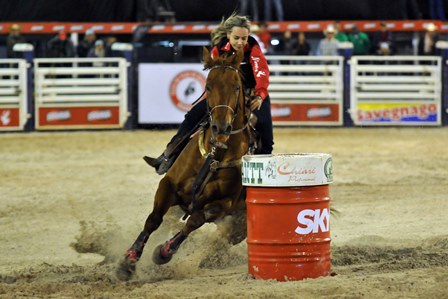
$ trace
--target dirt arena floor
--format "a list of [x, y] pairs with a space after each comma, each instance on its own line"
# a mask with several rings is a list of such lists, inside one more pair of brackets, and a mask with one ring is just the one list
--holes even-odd
[[154, 246], [164, 241], [178, 230], [177, 218], [169, 216], [158, 232], [150, 238], [134, 279], [128, 282], [118, 281], [114, 274], [117, 262], [138, 235], [152, 206], [152, 199], [160, 179], [141, 159], [144, 154], [159, 155], [173, 130], [157, 131], [145, 130], [131, 131], [1, 133], [0, 139], [0, 298], [448, 298], [448, 128], [275, 128], [275, 153], [292, 153], [319, 152], [333, 154], [334, 183], [330, 187], [332, 206], [340, 212], [331, 218], [332, 252], [332, 276], [289, 282], [254, 280], [247, 273], [247, 247], [245, 241], [232, 247], [225, 242], [214, 224], [208, 224], [190, 236], [169, 264], [158, 267], [151, 262], [151, 254]]

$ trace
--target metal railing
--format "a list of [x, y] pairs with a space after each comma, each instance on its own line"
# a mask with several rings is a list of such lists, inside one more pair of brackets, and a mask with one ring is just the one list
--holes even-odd
[[0, 62], [0, 130], [23, 130], [26, 123], [30, 117], [28, 110], [28, 85], [27, 70], [28, 66], [26, 61], [22, 59], [2, 59]]
[[388, 57], [380, 56], [353, 56], [350, 61], [351, 70], [350, 83], [350, 108], [349, 112], [355, 125], [437, 125], [441, 125], [442, 65], [442, 57], [406, 56], [394, 56]]
[[[129, 115], [127, 108], [128, 99], [127, 72], [127, 61], [123, 58], [56, 58], [52, 59], [34, 59], [36, 122], [36, 128], [51, 128], [56, 129], [79, 128], [123, 127]], [[73, 114], [73, 118], [84, 118], [80, 121], [67, 121], [66, 125], [54, 122], [53, 124], [41, 118], [48, 112], [50, 108], [64, 109]], [[103, 120], [113, 117], [118, 112], [118, 119], [111, 122], [91, 122], [92, 118], [98, 120], [95, 116], [101, 116]], [[113, 110], [108, 111], [100, 107], [109, 107]], [[90, 107], [98, 108], [95, 112]], [[64, 118], [62, 112], [60, 121]]]
[[343, 85], [343, 58], [338, 56], [266, 56], [268, 61], [271, 74], [270, 79], [269, 93], [271, 98], [273, 120], [275, 125], [342, 125]]

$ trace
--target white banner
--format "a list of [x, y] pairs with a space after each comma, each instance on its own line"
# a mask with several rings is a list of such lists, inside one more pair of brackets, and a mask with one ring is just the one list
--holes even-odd
[[242, 157], [242, 177], [243, 185], [248, 186], [271, 187], [293, 187], [308, 186], [325, 185], [333, 182], [332, 156], [330, 154], [318, 153], [302, 153], [298, 154], [286, 154], [264, 155], [246, 155]]
[[162, 63], [153, 63], [149, 64], [139, 64], [139, 101], [138, 124], [178, 124], [182, 122], [185, 114], [190, 108], [192, 103], [198, 99], [205, 89], [205, 85], [207, 73], [203, 68], [203, 64], [184, 64]]

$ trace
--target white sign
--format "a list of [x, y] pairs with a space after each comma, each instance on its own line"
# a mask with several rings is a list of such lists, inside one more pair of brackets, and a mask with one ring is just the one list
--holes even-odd
[[152, 63], [150, 64], [139, 64], [139, 101], [138, 122], [141, 124], [178, 124], [182, 122], [185, 114], [190, 108], [192, 103], [199, 99], [204, 91], [207, 72], [203, 70], [203, 64], [184, 64], [162, 63]]
[[316, 153], [304, 153], [300, 154], [287, 154], [265, 155], [245, 155], [242, 159], [242, 179], [243, 185], [248, 186], [273, 187], [293, 187], [306, 186], [325, 185], [333, 182], [332, 158], [330, 154]]

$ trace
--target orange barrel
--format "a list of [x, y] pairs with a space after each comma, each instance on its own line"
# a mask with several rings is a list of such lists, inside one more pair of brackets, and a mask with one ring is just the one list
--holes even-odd
[[281, 281], [298, 280], [330, 275], [331, 266], [330, 251], [330, 206], [329, 185], [332, 181], [332, 159], [330, 154], [311, 154], [248, 155], [244, 156], [242, 167], [243, 185], [247, 186], [247, 227], [248, 265], [249, 273], [258, 279], [275, 279]]

